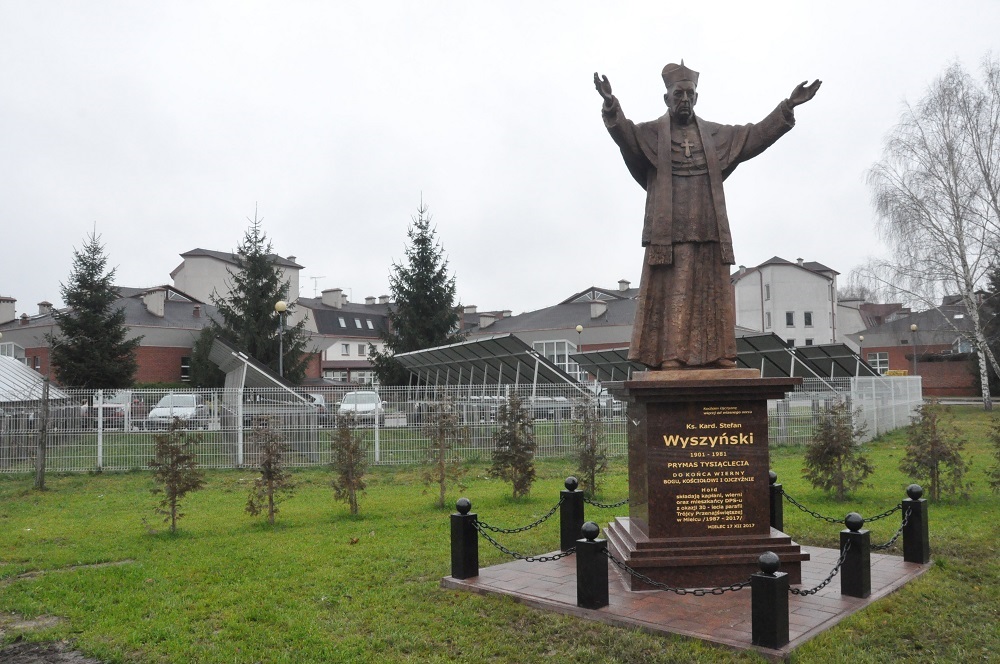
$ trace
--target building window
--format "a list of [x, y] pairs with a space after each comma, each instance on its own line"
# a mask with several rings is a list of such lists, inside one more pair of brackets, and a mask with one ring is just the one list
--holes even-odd
[[362, 325], [360, 319], [356, 318], [355, 320], [356, 326], [358, 329], [362, 329]]
[[812, 312], [807, 311], [803, 313], [803, 318], [805, 327], [813, 327]]
[[358, 355], [363, 358], [366, 354], [366, 345], [362, 343], [358, 345]]
[[787, 342], [787, 346], [790, 347], [795, 347], [795, 339], [788, 339]]
[[340, 353], [344, 356], [349, 356], [350, 354], [350, 344], [346, 343], [342, 343], [342, 353]]
[[343, 317], [339, 317], [339, 321], [340, 327], [345, 328], [346, 328], [346, 322], [344, 318]]
[[805, 345], [808, 346], [812, 346], [813, 344], [813, 339], [809, 338], [805, 339]]
[[191, 357], [182, 357], [180, 364], [180, 380], [183, 382], [190, 382], [190, 371]]
[[772, 325], [771, 314], [770, 312], [766, 312], [765, 315], [765, 329], [771, 329]]
[[366, 319], [366, 323], [369, 330], [373, 330], [374, 328], [371, 320], [370, 319]]
[[889, 365], [888, 352], [869, 352], [867, 355], [867, 362], [875, 371], [881, 375], [883, 375], [889, 370]]
[[794, 327], [795, 323], [794, 322], [794, 312], [785, 312], [786, 322], [786, 327]]
[[585, 372], [574, 362], [569, 359], [569, 354], [577, 351], [576, 345], [564, 340], [558, 340], [556, 341], [544, 341], [534, 342], [533, 346], [534, 350], [570, 375], [575, 377], [579, 380], [585, 379]]
[[770, 285], [766, 283], [764, 287], [765, 291], [765, 300], [770, 300], [771, 298], [770, 289]]

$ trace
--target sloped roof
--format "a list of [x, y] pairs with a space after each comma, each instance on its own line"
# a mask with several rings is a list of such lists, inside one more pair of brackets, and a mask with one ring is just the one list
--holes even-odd
[[430, 384], [438, 385], [485, 384], [550, 384], [567, 386], [579, 391], [584, 389], [578, 381], [513, 335], [507, 334], [470, 340], [439, 347], [395, 355], [395, 359], [411, 372]]
[[583, 301], [587, 302], [595, 300], [606, 301], [620, 299], [633, 299], [638, 296], [639, 288], [630, 288], [625, 290], [615, 289], [610, 289], [594, 286], [592, 286], [584, 290], [571, 296], [559, 304], [567, 304], [579, 301]]
[[[236, 254], [233, 252], [225, 252], [198, 248], [182, 253], [180, 257], [199, 256], [205, 256], [214, 258], [231, 264], [236, 265]], [[300, 269], [304, 269], [302, 265], [288, 259], [275, 254], [269, 254], [268, 257], [274, 263], [283, 267], [290, 267]]]
[[[387, 324], [386, 319], [390, 304], [374, 304], [344, 303], [340, 309], [323, 304], [321, 298], [299, 298], [296, 302], [296, 306], [301, 306], [309, 310], [314, 320], [319, 334], [328, 335], [339, 335], [375, 339], [380, 337]], [[354, 322], [355, 317], [363, 322], [360, 330]], [[365, 320], [371, 320], [374, 329], [368, 329]], [[346, 327], [342, 327], [339, 322], [340, 318], [344, 318]]]
[[500, 319], [482, 331], [491, 335], [551, 329], [572, 329], [578, 324], [588, 328], [611, 326], [633, 325], [637, 303], [635, 299], [616, 299], [601, 302], [607, 306], [607, 310], [597, 318], [591, 318], [591, 302], [575, 302], [558, 304], [553, 306]]
[[[43, 387], [43, 376], [16, 359], [5, 356], [0, 356], [0, 403], [8, 403], [41, 400]], [[50, 384], [49, 393], [49, 399], [69, 399], [68, 395], [58, 388]]]
[[[126, 313], [126, 325], [130, 327], [156, 327], [201, 329], [213, 319], [217, 318], [217, 310], [213, 305], [204, 303], [168, 285], [148, 288], [116, 287], [120, 296], [111, 307], [124, 309]], [[150, 312], [143, 303], [142, 295], [159, 287], [169, 292], [164, 304], [164, 316], [158, 316]], [[56, 313], [69, 310], [64, 308], [47, 313], [28, 317], [27, 326], [45, 326], [54, 325]], [[19, 319], [0, 324], [0, 329], [12, 328], [17, 329], [24, 326]], [[194, 308], [197, 304], [200, 309], [200, 316], [194, 316]]]
[[[762, 377], [812, 377], [821, 379], [878, 375], [860, 357], [844, 344], [831, 344], [788, 348], [783, 340], [773, 333], [762, 334], [756, 333], [737, 337], [737, 365], [742, 368], [760, 369]], [[643, 364], [628, 360], [628, 348], [570, 354], [570, 358], [590, 374], [602, 381], [624, 380], [632, 374], [647, 369]]]
[[801, 264], [787, 260], [778, 256], [774, 256], [754, 267], [748, 267], [741, 272], [738, 268], [731, 276], [731, 280], [734, 282], [758, 271], [765, 266], [788, 266], [800, 268], [816, 274], [825, 278], [829, 278], [824, 273], [840, 274], [839, 272], [821, 263], [814, 261], [805, 261]]

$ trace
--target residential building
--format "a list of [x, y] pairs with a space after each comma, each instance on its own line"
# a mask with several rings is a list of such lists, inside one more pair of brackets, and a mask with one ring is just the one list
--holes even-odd
[[512, 316], [509, 311], [500, 312], [499, 318], [494, 311], [480, 317], [480, 324], [469, 332], [470, 339], [511, 333], [530, 345], [540, 354], [571, 375], [585, 379], [577, 364], [568, 357], [575, 352], [627, 347], [630, 343], [638, 291], [626, 280], [620, 280], [617, 290], [592, 286], [552, 306]]
[[320, 370], [323, 379], [341, 382], [371, 383], [374, 377], [371, 364], [368, 359], [369, 345], [374, 345], [379, 351], [384, 351], [383, 333], [388, 324], [387, 316], [390, 304], [388, 296], [366, 297], [363, 304], [350, 302], [341, 288], [325, 289], [319, 298], [299, 298], [293, 315], [289, 320], [293, 324], [305, 318], [306, 322], [305, 329], [317, 339], [317, 345], [322, 347], [319, 357]]
[[[837, 271], [817, 262], [800, 259], [794, 262], [775, 256], [759, 265], [751, 268], [741, 266], [732, 276], [735, 300], [737, 326], [765, 333], [775, 333], [791, 345], [806, 346], [842, 342], [843, 331], [838, 329]], [[852, 327], [861, 330], [861, 317], [848, 316]]]
[[[214, 302], [213, 297], [228, 298], [231, 291], [230, 275], [237, 269], [236, 255], [231, 252], [224, 252], [197, 248], [181, 254], [183, 262], [170, 273], [174, 287], [205, 303]], [[303, 267], [295, 262], [295, 256], [283, 257], [276, 255], [269, 256], [280, 271], [280, 280], [289, 280], [289, 290], [287, 301], [294, 302], [299, 298], [299, 274]]]
[[860, 355], [881, 374], [916, 375], [921, 376], [924, 395], [929, 397], [960, 396], [974, 396], [978, 389], [973, 368], [974, 357], [972, 345], [969, 341], [973, 326], [962, 304], [946, 304], [936, 308], [921, 312], [910, 312], [897, 305], [878, 305], [892, 311], [882, 317], [883, 323], [850, 335], [851, 340], [861, 348]]
[[[195, 340], [202, 329], [216, 313], [215, 308], [169, 285], [150, 288], [118, 288], [120, 298], [112, 306], [126, 310], [126, 324], [130, 330], [130, 338], [141, 337], [137, 352], [138, 370], [136, 381], [140, 383], [184, 382], [189, 376], [191, 350]], [[46, 334], [59, 332], [52, 303], [40, 302], [35, 316], [24, 313], [12, 320], [16, 299], [3, 297], [0, 306], [0, 332], [3, 336], [3, 342], [13, 344], [15, 355], [30, 367], [54, 379], [55, 375], [50, 359]]]

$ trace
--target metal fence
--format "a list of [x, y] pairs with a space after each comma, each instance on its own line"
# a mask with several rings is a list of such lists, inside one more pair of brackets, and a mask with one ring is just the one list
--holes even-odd
[[808, 444], [812, 439], [814, 430], [820, 418], [837, 400], [844, 400], [851, 412], [867, 426], [866, 441], [884, 433], [909, 425], [916, 408], [923, 403], [920, 377], [878, 377], [863, 377], [823, 379], [808, 378], [783, 400], [769, 401], [768, 409], [770, 445]]
[[[144, 469], [152, 458], [155, 440], [176, 417], [187, 431], [200, 437], [199, 464], [211, 468], [236, 468], [248, 465], [252, 430], [265, 419], [282, 434], [289, 447], [289, 466], [323, 465], [331, 462], [331, 441], [341, 411], [348, 412], [367, 445], [369, 461], [375, 464], [415, 464], [428, 459], [429, 438], [426, 429], [434, 410], [445, 398], [456, 413], [464, 434], [455, 452], [467, 460], [485, 460], [491, 458], [498, 408], [511, 390], [516, 390], [533, 416], [537, 458], [565, 457], [575, 450], [575, 432], [583, 408], [597, 408], [602, 422], [603, 438], [611, 457], [627, 455], [626, 413], [622, 403], [606, 396], [584, 395], [569, 386], [513, 386], [434, 388], [375, 388], [370, 390], [324, 387], [301, 387], [301, 402], [282, 390], [137, 390], [109, 391], [64, 390], [68, 399], [49, 399], [46, 466], [52, 472]], [[846, 398], [853, 408], [859, 406], [873, 436], [909, 423], [909, 415], [920, 402], [920, 378], [897, 377], [807, 381], [785, 400], [769, 402], [770, 439], [775, 445], [808, 443], [820, 415], [836, 398]], [[0, 403], [0, 472], [30, 472], [33, 468], [43, 412], [39, 401]]]

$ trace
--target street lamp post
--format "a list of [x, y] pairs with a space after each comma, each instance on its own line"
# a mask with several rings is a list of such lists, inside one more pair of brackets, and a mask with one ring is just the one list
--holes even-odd
[[918, 327], [914, 322], [910, 327], [912, 338], [913, 364], [913, 375], [916, 376], [917, 374], [917, 366], [916, 343], [916, 336]]
[[[583, 325], [578, 324], [575, 329], [577, 331], [578, 335], [577, 353], [582, 353], [582, 337]], [[579, 381], [581, 373], [578, 364], [577, 369], [577, 377]]]
[[285, 319], [287, 308], [287, 302], [283, 300], [279, 300], [274, 307], [279, 316], [279, 377], [283, 377], [283, 335], [285, 328]]

